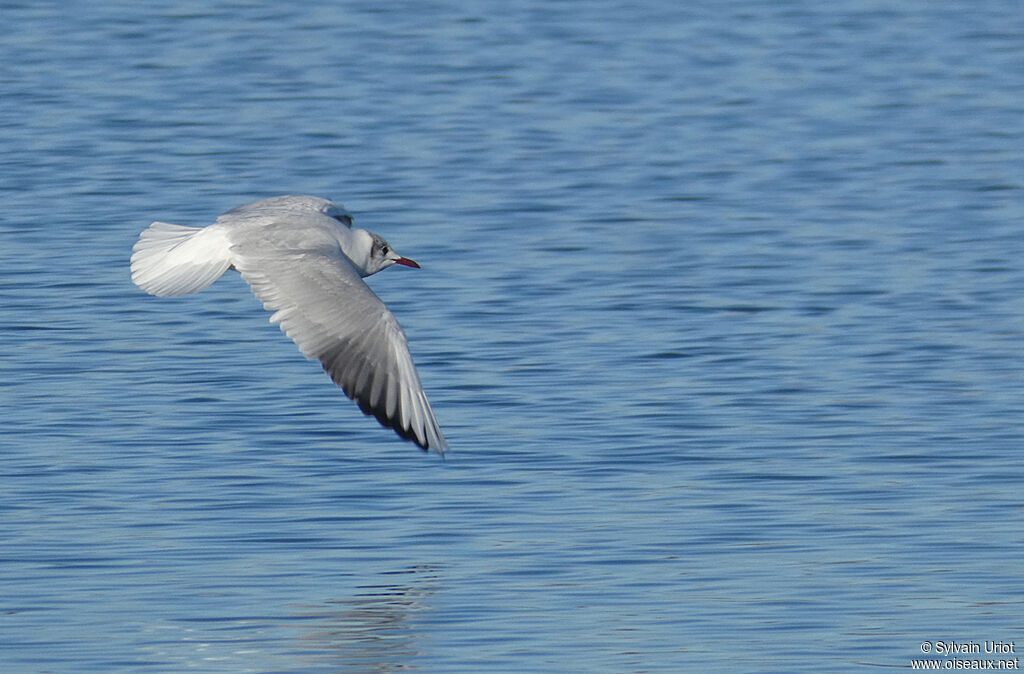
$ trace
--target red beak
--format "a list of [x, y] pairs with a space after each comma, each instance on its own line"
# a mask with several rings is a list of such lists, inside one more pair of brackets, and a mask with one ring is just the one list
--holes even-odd
[[401, 257], [394, 261], [398, 264], [413, 268], [421, 268], [419, 264], [412, 260], [404, 257]]

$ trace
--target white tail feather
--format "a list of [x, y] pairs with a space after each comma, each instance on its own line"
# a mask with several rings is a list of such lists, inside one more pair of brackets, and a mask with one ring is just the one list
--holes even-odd
[[143, 231], [133, 249], [131, 260], [132, 281], [148, 293], [160, 296], [174, 296], [198, 292], [211, 284], [231, 266], [229, 244], [223, 230], [216, 225], [202, 228], [191, 227], [155, 221], [149, 228]]

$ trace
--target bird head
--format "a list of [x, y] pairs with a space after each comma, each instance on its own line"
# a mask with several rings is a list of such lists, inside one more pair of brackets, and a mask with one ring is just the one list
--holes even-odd
[[363, 255], [357, 255], [353, 260], [357, 267], [361, 267], [360, 272], [362, 276], [369, 276], [396, 264], [414, 268], [420, 268], [419, 264], [412, 260], [397, 254], [383, 237], [365, 230], [355, 230], [362, 235], [361, 247], [365, 251]]

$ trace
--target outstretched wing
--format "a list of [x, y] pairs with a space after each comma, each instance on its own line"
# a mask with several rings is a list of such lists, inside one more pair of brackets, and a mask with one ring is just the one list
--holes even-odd
[[276, 227], [239, 232], [231, 247], [232, 263], [267, 309], [274, 312], [272, 318], [308, 358], [317, 358], [334, 381], [366, 413], [426, 450], [431, 449], [443, 453], [447, 445], [421, 384], [408, 348], [406, 336], [394, 316], [365, 283], [336, 243], [332, 246], [323, 240], [282, 246], [274, 240]]

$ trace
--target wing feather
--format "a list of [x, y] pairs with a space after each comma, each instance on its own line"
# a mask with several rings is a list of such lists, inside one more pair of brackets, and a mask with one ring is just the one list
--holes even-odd
[[404, 332], [391, 312], [363, 281], [337, 244], [305, 240], [300, 245], [282, 246], [274, 238], [273, 227], [257, 229], [238, 228], [231, 247], [232, 263], [272, 315], [270, 321], [276, 322], [306, 357], [318, 359], [332, 380], [369, 415], [404, 438], [415, 442], [424, 449], [434, 449], [443, 454], [447, 445], [417, 375]]

